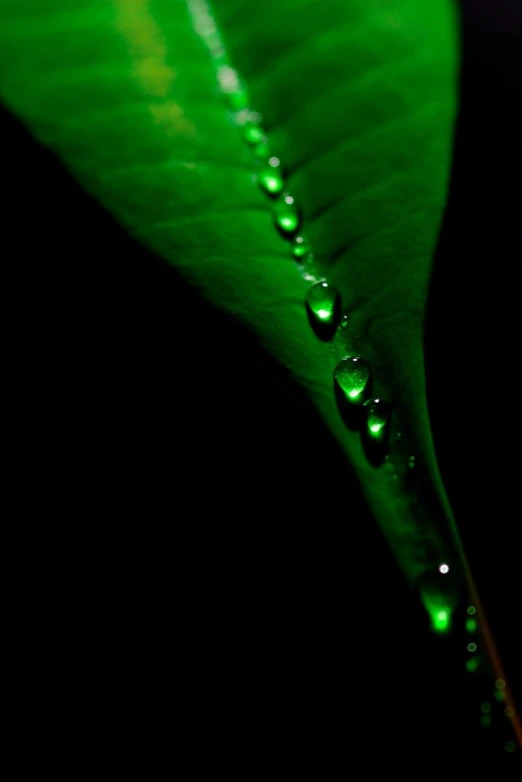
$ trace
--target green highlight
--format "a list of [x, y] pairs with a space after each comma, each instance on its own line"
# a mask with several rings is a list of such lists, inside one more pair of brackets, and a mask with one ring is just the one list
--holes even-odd
[[468, 672], [471, 673], [475, 672], [478, 668], [480, 664], [480, 658], [477, 656], [468, 659], [465, 666]]
[[274, 209], [274, 220], [277, 227], [286, 235], [290, 236], [296, 233], [299, 227], [300, 221], [300, 216], [294, 201], [293, 197], [287, 195], [278, 200]]
[[300, 260], [311, 253], [311, 248], [307, 241], [301, 236], [296, 237], [292, 246], [292, 255], [296, 260]]
[[433, 627], [437, 632], [441, 633], [445, 633], [449, 631], [451, 622], [451, 615], [449, 610], [444, 609], [440, 609], [431, 616]]
[[243, 136], [247, 143], [254, 146], [266, 140], [265, 135], [261, 127], [251, 122], [246, 122], [242, 127]]
[[490, 716], [489, 715], [485, 715], [481, 717], [480, 722], [482, 726], [486, 728], [491, 726], [492, 721]]
[[476, 631], [478, 626], [476, 620], [472, 619], [467, 619], [465, 625], [466, 630], [470, 633], [472, 633]]
[[282, 177], [278, 171], [272, 168], [268, 168], [260, 172], [258, 177], [258, 181], [262, 189], [269, 195], [277, 195], [281, 193], [284, 186], [284, 182]]
[[391, 406], [386, 402], [379, 399], [369, 400], [364, 404], [367, 409], [367, 418], [366, 423], [367, 433], [371, 439], [380, 443], [384, 441], [388, 433], [391, 414]]
[[342, 393], [347, 402], [351, 405], [362, 405], [369, 395], [371, 382], [371, 372], [370, 367], [367, 361], [360, 357], [345, 357], [339, 362], [334, 371], [334, 380], [337, 387]]
[[306, 304], [311, 317], [318, 325], [333, 325], [337, 319], [340, 301], [339, 293], [335, 287], [325, 282], [318, 282], [311, 286], [307, 293], [306, 300]]
[[504, 690], [498, 690], [496, 691], [495, 692], [495, 699], [500, 702], [504, 701], [506, 696]]

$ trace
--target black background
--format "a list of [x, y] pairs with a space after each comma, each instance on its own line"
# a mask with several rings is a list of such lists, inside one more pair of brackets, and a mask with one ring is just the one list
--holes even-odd
[[[495, 778], [513, 778], [516, 758], [503, 752], [504, 720], [488, 732], [479, 726], [480, 701], [490, 696], [490, 681], [474, 685], [463, 671], [462, 640], [433, 638], [416, 598], [409, 594], [341, 456], [297, 388], [235, 326], [189, 291], [173, 270], [132, 241], [78, 186], [50, 153], [38, 147], [18, 121], [3, 112], [4, 256], [23, 276], [5, 295], [16, 308], [8, 337], [18, 348], [15, 373], [22, 413], [14, 417], [20, 433], [14, 459], [26, 475], [23, 501], [35, 500], [47, 523], [41, 540], [59, 553], [54, 602], [71, 638], [73, 691], [85, 706], [97, 744], [117, 745], [124, 758], [176, 765], [188, 757], [195, 774], [204, 765], [249, 777], [261, 768], [270, 774], [337, 773], [424, 773], [428, 770], [497, 769]], [[463, 0], [463, 86], [450, 196], [436, 259], [426, 327], [428, 390], [441, 466], [513, 688], [520, 693], [520, 554], [516, 544], [519, 523], [519, 294], [521, 177], [522, 5], [515, 0]]]

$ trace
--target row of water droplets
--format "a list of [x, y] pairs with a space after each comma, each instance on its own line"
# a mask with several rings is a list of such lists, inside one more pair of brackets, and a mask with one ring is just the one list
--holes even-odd
[[[374, 386], [370, 363], [357, 348], [357, 334], [349, 334], [353, 349], [348, 349], [346, 342], [350, 322], [348, 314], [343, 315], [339, 290], [320, 275], [310, 244], [302, 230], [302, 217], [294, 198], [287, 188], [284, 168], [279, 158], [272, 151], [264, 129], [261, 115], [252, 109], [246, 86], [230, 63], [218, 28], [207, 0], [187, 0], [195, 31], [205, 44], [211, 54], [221, 92], [225, 96], [228, 107], [244, 141], [251, 148], [256, 167], [256, 182], [270, 201], [275, 228], [288, 243], [289, 253], [309, 286], [304, 302], [311, 327], [318, 338], [331, 343], [337, 363], [333, 371], [333, 384], [340, 413], [349, 429], [360, 432], [364, 450], [369, 462], [375, 465], [383, 465], [383, 475], [390, 478], [390, 492], [403, 497], [400, 478], [410, 486], [415, 479], [417, 462], [399, 431], [392, 435], [392, 408], [388, 402], [371, 394]], [[439, 546], [425, 546], [423, 553], [416, 552], [424, 567], [437, 575], [438, 564], [449, 561]], [[441, 621], [433, 622], [435, 629], [441, 629]]]
[[[302, 230], [301, 214], [293, 196], [287, 191], [284, 169], [279, 158], [272, 153], [260, 114], [251, 108], [248, 92], [237, 72], [229, 63], [224, 45], [206, 0], [189, 0], [188, 4], [195, 30], [208, 47], [217, 70], [218, 82], [244, 141], [251, 149], [256, 165], [256, 179], [260, 188], [271, 201], [274, 226], [289, 244], [290, 254], [304, 278], [310, 285], [306, 294], [305, 305], [311, 327], [319, 339], [333, 342], [335, 352], [340, 359], [333, 372], [334, 387], [340, 411], [349, 428], [361, 430], [368, 459], [375, 464], [384, 464], [384, 468], [395, 481], [400, 470], [408, 484], [411, 475], [417, 473], [416, 459], [401, 440], [401, 432], [396, 433], [393, 444], [404, 452], [399, 455], [389, 454], [389, 445], [392, 409], [389, 403], [379, 398], [372, 398], [372, 372], [370, 362], [354, 351], [347, 350], [344, 335], [349, 325], [349, 316], [342, 313], [340, 292], [318, 273], [311, 246]], [[451, 607], [437, 599], [430, 610], [433, 630], [444, 633], [451, 628]], [[468, 660], [465, 667], [471, 674], [478, 668], [477, 643], [473, 640], [467, 644]], [[466, 631], [472, 633], [476, 631], [475, 609], [472, 605], [467, 611]], [[481, 705], [482, 725], [488, 726], [491, 722], [489, 701]], [[437, 575], [447, 577], [450, 568], [445, 557], [438, 560]], [[504, 694], [504, 681], [496, 680], [495, 700], [502, 701]], [[507, 753], [515, 749], [514, 741], [506, 741], [505, 746]], [[509, 705], [504, 711], [509, 720], [513, 716]]]

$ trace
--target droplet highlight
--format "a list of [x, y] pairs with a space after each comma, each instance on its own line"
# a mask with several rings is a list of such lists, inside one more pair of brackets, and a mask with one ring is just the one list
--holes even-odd
[[277, 228], [286, 236], [291, 237], [298, 231], [300, 222], [300, 217], [298, 209], [292, 196], [287, 195], [279, 197], [274, 209], [274, 220]]
[[306, 304], [310, 320], [314, 328], [324, 335], [328, 334], [332, 336], [339, 318], [340, 299], [340, 295], [337, 288], [324, 281], [316, 283], [309, 288], [306, 299]]
[[292, 255], [295, 260], [301, 261], [310, 254], [311, 248], [309, 244], [302, 236], [297, 236], [294, 240], [292, 247]]
[[369, 363], [363, 358], [357, 356], [355, 357], [345, 357], [339, 362], [334, 371], [334, 378], [336, 386], [342, 394], [345, 401], [350, 405], [355, 405], [359, 406], [363, 404], [370, 394], [371, 380], [371, 369]]
[[268, 195], [273, 196], [279, 195], [282, 191], [284, 186], [284, 181], [279, 171], [273, 168], [268, 168], [261, 171], [258, 176], [258, 181], [260, 186]]
[[386, 401], [379, 399], [365, 401], [365, 407], [367, 412], [366, 427], [366, 433], [369, 438], [375, 442], [380, 443], [384, 443], [389, 433], [389, 428], [391, 416], [391, 406]]
[[248, 120], [242, 127], [242, 131], [243, 137], [247, 143], [253, 146], [260, 144], [262, 142], [266, 141], [266, 137], [264, 133], [262, 128], [258, 125]]

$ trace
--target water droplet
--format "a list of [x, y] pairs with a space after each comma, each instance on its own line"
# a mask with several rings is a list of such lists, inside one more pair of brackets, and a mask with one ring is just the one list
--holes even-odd
[[448, 573], [450, 569], [448, 564], [447, 563], [443, 563], [439, 565], [439, 572], [444, 575]]
[[504, 748], [506, 752], [514, 752], [516, 748], [515, 742], [511, 740], [505, 742]]
[[269, 158], [268, 162], [270, 166], [276, 168], [280, 167], [280, 162], [279, 158], [273, 156]]
[[511, 719], [514, 715], [514, 708], [510, 706], [506, 706], [504, 710], [504, 713], [507, 718]]
[[264, 169], [259, 173], [258, 180], [261, 187], [268, 195], [278, 195], [283, 190], [284, 182], [280, 172], [272, 168]]
[[301, 236], [297, 236], [294, 240], [292, 247], [292, 254], [295, 260], [300, 260], [310, 254], [311, 250], [310, 246], [306, 240]]
[[349, 319], [347, 315], [346, 314], [342, 316], [340, 324], [341, 328], [344, 330], [348, 327], [349, 323]]
[[261, 127], [249, 121], [242, 126], [242, 133], [244, 138], [247, 143], [253, 146], [258, 145], [263, 142], [266, 142], [266, 137]]
[[339, 362], [334, 371], [334, 378], [336, 385], [342, 393], [345, 401], [352, 405], [362, 405], [364, 401], [368, 398], [371, 388], [371, 369], [369, 363], [364, 359], [360, 357], [345, 357]]
[[333, 286], [324, 281], [316, 283], [309, 288], [306, 299], [307, 310], [313, 327], [317, 334], [323, 338], [328, 338], [332, 336], [339, 318], [340, 296], [338, 290]]
[[492, 708], [491, 704], [489, 702], [485, 702], [481, 704], [481, 711], [485, 714], [490, 713]]
[[389, 427], [391, 415], [391, 406], [386, 401], [379, 399], [365, 401], [365, 407], [367, 411], [366, 432], [369, 438], [376, 442], [383, 443], [389, 433]]
[[483, 715], [480, 720], [481, 725], [486, 728], [490, 726], [492, 721], [490, 716], [488, 715]]
[[473, 642], [470, 642], [467, 646], [467, 648], [468, 652], [473, 653], [477, 651], [477, 644]]
[[467, 613], [470, 615], [474, 615], [476, 612], [476, 608], [473, 606], [469, 606], [467, 609]]
[[505, 680], [501, 678], [500, 678], [495, 681], [495, 686], [498, 690], [502, 690], [505, 689], [506, 683], [505, 685]]
[[286, 236], [292, 236], [297, 232], [300, 222], [300, 215], [293, 198], [290, 196], [284, 196], [277, 200], [274, 211], [274, 221], [279, 230]]

